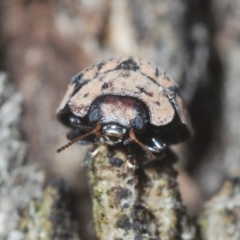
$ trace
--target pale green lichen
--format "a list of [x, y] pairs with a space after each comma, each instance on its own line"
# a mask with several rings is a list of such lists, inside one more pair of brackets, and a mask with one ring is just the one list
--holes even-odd
[[29, 204], [29, 206], [26, 210], [23, 218], [21, 218], [20, 223], [20, 228], [25, 235], [25, 239], [27, 240], [38, 239], [42, 239], [44, 240], [51, 239], [51, 234], [53, 225], [52, 224], [50, 220], [49, 222], [49, 217], [51, 214], [51, 208], [53, 204], [54, 199], [52, 194], [56, 194], [53, 189], [49, 188], [47, 188], [44, 193], [42, 201], [34, 201], [32, 200]]
[[25, 210], [20, 220], [19, 229], [24, 235], [24, 240], [75, 240], [80, 240], [76, 231], [76, 226], [71, 218], [71, 215], [69, 211], [69, 204], [67, 199], [66, 199], [68, 195], [66, 191], [63, 191], [61, 184], [63, 183], [60, 180], [60, 184], [56, 185], [47, 186], [43, 193], [43, 196], [41, 200], [31, 201], [28, 206]]

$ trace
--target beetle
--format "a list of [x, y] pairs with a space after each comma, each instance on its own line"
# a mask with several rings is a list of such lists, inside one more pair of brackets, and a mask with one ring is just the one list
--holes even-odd
[[124, 145], [134, 142], [141, 146], [151, 158], [154, 153], [159, 153], [167, 146], [171, 144], [175, 144], [188, 138], [191, 133], [191, 123], [183, 100], [179, 93], [179, 87], [166, 73], [154, 64], [137, 58], [126, 57], [115, 59], [108, 59], [92, 65], [73, 77], [65, 95], [57, 111], [57, 118], [64, 124], [72, 129], [68, 136], [72, 141], [56, 151], [60, 152], [74, 143], [84, 139], [91, 141], [103, 142], [109, 145], [123, 144]]

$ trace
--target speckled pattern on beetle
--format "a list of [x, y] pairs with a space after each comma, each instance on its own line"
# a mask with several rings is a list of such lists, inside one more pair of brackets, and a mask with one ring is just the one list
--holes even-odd
[[167, 145], [174, 144], [184, 140], [189, 137], [191, 130], [191, 126], [187, 110], [182, 99], [179, 94], [179, 89], [177, 85], [165, 72], [155, 65], [137, 58], [129, 58], [109, 59], [95, 64], [73, 77], [66, 93], [57, 111], [57, 116], [60, 121], [72, 129], [68, 137], [72, 141], [58, 150], [58, 153], [73, 143], [83, 139], [98, 142], [103, 142], [110, 145], [138, 143], [149, 155], [161, 152]]

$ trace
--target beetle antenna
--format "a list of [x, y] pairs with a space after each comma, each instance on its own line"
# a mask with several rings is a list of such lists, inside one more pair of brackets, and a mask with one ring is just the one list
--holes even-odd
[[154, 156], [153, 154], [146, 146], [145, 148], [144, 144], [139, 141], [136, 136], [133, 129], [131, 128], [129, 132], [129, 135], [132, 140], [141, 146], [143, 150], [147, 153], [151, 160], [152, 158], [153, 160]]
[[57, 150], [56, 152], [59, 153], [69, 147], [73, 144], [82, 139], [88, 136], [96, 133], [100, 130], [101, 126], [100, 124], [97, 124], [95, 128], [91, 131], [74, 139], [58, 149]]

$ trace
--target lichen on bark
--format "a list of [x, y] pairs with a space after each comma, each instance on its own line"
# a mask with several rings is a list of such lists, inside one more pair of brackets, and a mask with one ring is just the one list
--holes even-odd
[[140, 161], [144, 159], [140, 154], [136, 154], [137, 162], [135, 166], [130, 163], [125, 149], [119, 148], [110, 148], [107, 146], [101, 145], [96, 156], [86, 158], [86, 164], [91, 186], [93, 205], [93, 212], [97, 236], [101, 239], [132, 239], [195, 239], [195, 227], [186, 221], [187, 217], [185, 209], [182, 204], [176, 179], [176, 173], [172, 165], [171, 156], [168, 151], [164, 152], [160, 158], [144, 166]]
[[25, 209], [19, 222], [19, 229], [24, 235], [25, 240], [41, 239], [46, 240], [66, 240], [64, 239], [73, 240], [78, 240], [80, 239], [77, 232], [77, 227], [76, 222], [72, 221], [71, 212], [69, 193], [63, 180], [57, 178], [53, 183], [49, 185], [44, 189], [42, 198], [38, 200], [31, 200], [28, 205]]
[[36, 164], [30, 164], [25, 161], [27, 144], [24, 140], [19, 128], [21, 120], [22, 106], [22, 95], [16, 91], [10, 82], [6, 74], [0, 72], [0, 165], [0, 239], [16, 240], [35, 240], [39, 239], [78, 240], [79, 238], [72, 217], [70, 205], [69, 192], [64, 186], [63, 181], [58, 181], [54, 184], [49, 185], [46, 179], [44, 171]]
[[187, 215], [186, 210], [182, 202], [179, 190], [179, 186], [176, 179], [177, 173], [173, 167], [174, 157], [170, 150], [162, 153], [161, 160], [153, 162], [144, 168], [144, 172], [147, 177], [147, 182], [144, 184], [141, 198], [144, 204], [147, 208], [152, 214], [156, 228], [155, 231], [159, 239], [196, 239], [196, 228], [190, 220]]
[[148, 213], [144, 206], [140, 203], [139, 199], [138, 178], [132, 165], [128, 165], [126, 152], [120, 149], [117, 149], [112, 152], [109, 152], [108, 146], [100, 145], [98, 154], [92, 158], [87, 158], [86, 163], [92, 191], [93, 208], [96, 233], [99, 239], [125, 239], [153, 239], [147, 227], [147, 217]]
[[236, 177], [226, 181], [220, 191], [211, 199], [205, 203], [203, 210], [200, 215], [199, 218], [200, 231], [202, 235], [203, 240], [213, 239], [224, 240], [229, 240], [240, 239], [240, 178]]

